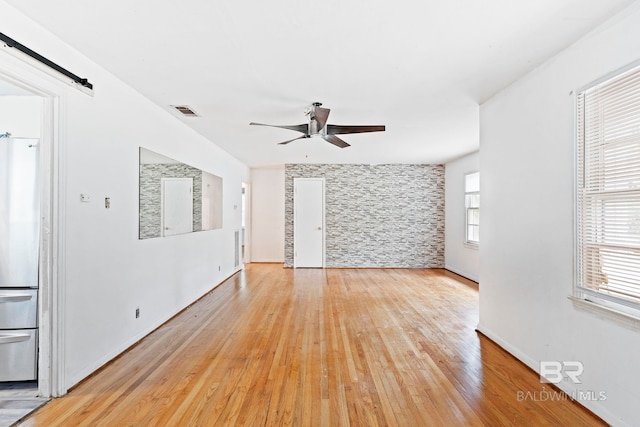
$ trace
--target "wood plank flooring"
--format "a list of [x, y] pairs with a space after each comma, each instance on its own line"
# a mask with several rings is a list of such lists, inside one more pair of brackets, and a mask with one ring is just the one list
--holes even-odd
[[537, 375], [476, 331], [478, 294], [472, 283], [443, 270], [389, 269], [286, 269], [274, 264], [249, 264], [244, 272], [237, 274], [66, 395], [47, 404], [24, 421], [21, 426], [390, 426], [605, 425], [602, 421], [571, 400], [537, 402], [518, 398], [518, 392], [540, 392], [546, 385], [540, 384]]

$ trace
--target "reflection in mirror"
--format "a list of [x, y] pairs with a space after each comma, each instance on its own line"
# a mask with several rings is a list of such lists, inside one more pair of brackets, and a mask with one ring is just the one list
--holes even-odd
[[144, 239], [213, 229], [222, 228], [222, 178], [146, 149], [140, 147], [139, 166], [139, 238]]

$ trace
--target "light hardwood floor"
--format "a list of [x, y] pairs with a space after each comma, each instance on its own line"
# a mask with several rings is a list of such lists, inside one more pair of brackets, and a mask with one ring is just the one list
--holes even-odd
[[571, 400], [541, 401], [521, 397], [552, 388], [539, 382], [538, 376], [474, 329], [477, 324], [478, 292], [473, 283], [442, 270], [390, 269], [286, 269], [274, 264], [249, 264], [244, 272], [237, 274], [60, 399], [51, 402], [24, 421], [22, 426], [211, 426], [215, 425], [278, 426], [465, 426], [532, 425], [575, 426], [604, 425], [601, 421]]

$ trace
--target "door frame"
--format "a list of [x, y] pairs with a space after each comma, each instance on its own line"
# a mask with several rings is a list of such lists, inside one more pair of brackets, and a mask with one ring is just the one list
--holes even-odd
[[241, 244], [243, 245], [244, 251], [241, 257], [241, 265], [244, 269], [244, 263], [250, 263], [252, 259], [251, 250], [252, 232], [252, 201], [251, 184], [243, 180], [241, 185], [244, 192], [244, 228], [241, 221], [241, 228], [242, 232], [241, 239]]
[[297, 263], [297, 238], [298, 234], [297, 232], [296, 209], [296, 204], [297, 182], [306, 181], [320, 181], [322, 184], [322, 228], [322, 264], [320, 268], [326, 268], [326, 179], [322, 177], [323, 178], [293, 178], [294, 183], [293, 187], [293, 262], [293, 268], [298, 268]]
[[30, 92], [43, 99], [41, 138], [40, 142], [41, 226], [39, 273], [38, 334], [38, 395], [45, 397], [58, 397], [67, 393], [65, 366], [66, 364], [64, 327], [65, 321], [65, 258], [66, 254], [65, 235], [65, 206], [66, 196], [65, 137], [64, 133], [65, 113], [65, 93], [70, 86], [41, 70], [26, 60], [8, 52], [9, 48], [0, 47], [0, 79]]

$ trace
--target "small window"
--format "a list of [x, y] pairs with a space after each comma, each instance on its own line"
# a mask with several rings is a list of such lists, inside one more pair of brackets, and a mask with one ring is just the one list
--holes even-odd
[[577, 101], [577, 211], [578, 274], [576, 286], [576, 297], [635, 316], [640, 315], [640, 66], [578, 92]]
[[465, 175], [465, 197], [466, 219], [466, 243], [474, 245], [479, 245], [480, 211], [480, 189], [479, 172], [469, 174]]

